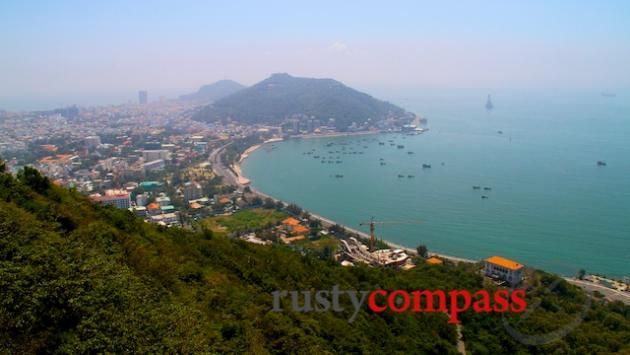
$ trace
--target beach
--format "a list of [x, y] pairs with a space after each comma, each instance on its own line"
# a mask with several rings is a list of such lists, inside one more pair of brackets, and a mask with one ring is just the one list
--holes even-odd
[[[242, 173], [241, 164], [255, 151], [267, 144], [276, 143], [282, 140], [274, 139], [250, 147], [242, 153], [238, 161], [231, 166], [232, 169], [236, 175], [235, 179], [239, 184], [238, 188], [242, 189], [247, 185], [252, 192], [262, 198], [269, 198], [276, 202], [281, 202], [288, 206], [288, 203], [257, 190], [251, 186], [251, 180]], [[320, 221], [324, 227], [329, 227], [336, 225], [341, 226], [348, 231], [355, 234], [360, 238], [366, 240], [370, 239], [369, 234], [343, 224], [339, 223], [315, 213], [311, 211], [305, 210], [312, 218]], [[479, 261], [465, 258], [428, 251], [429, 256], [433, 256], [449, 260], [455, 263], [463, 262], [464, 263], [475, 263]], [[382, 242], [386, 244], [392, 249], [401, 249], [412, 255], [417, 255], [416, 249], [386, 240], [382, 238]], [[340, 137], [377, 134], [381, 132], [362, 132], [340, 133], [326, 135], [326, 137]], [[298, 138], [314, 138], [323, 137], [323, 135], [303, 135]]]

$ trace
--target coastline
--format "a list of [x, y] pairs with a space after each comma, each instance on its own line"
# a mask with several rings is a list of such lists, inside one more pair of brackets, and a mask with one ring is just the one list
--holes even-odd
[[[240, 164], [249, 157], [251, 153], [266, 144], [281, 141], [283, 139], [272, 139], [248, 148], [241, 156], [238, 161], [231, 166], [231, 170], [227, 170], [228, 174], [236, 174], [234, 179], [238, 184], [237, 188], [242, 189], [247, 185], [252, 192], [262, 198], [269, 198], [276, 202], [280, 202], [287, 206], [286, 202], [266, 194], [251, 187], [251, 180], [243, 175]], [[590, 294], [596, 291], [603, 293], [606, 298], [612, 301], [617, 300], [630, 305], [630, 291], [624, 292], [592, 282], [584, 280], [579, 280], [574, 277], [557, 274], [566, 281], [581, 288]], [[334, 221], [305, 209], [304, 211], [308, 212], [312, 218], [319, 220], [323, 225], [329, 227], [333, 225], [338, 225], [350, 232], [355, 234], [360, 238], [364, 240], [369, 240], [370, 236], [366, 233], [343, 224], [337, 223]], [[456, 263], [478, 263], [482, 260], [476, 260], [433, 252], [429, 250], [427, 255], [441, 258]], [[398, 244], [385, 239], [380, 240], [392, 249], [401, 249], [412, 255], [418, 255], [415, 249]], [[391, 132], [352, 132], [348, 133], [340, 133], [328, 135], [325, 137], [341, 137], [355, 135], [365, 135]], [[312, 138], [323, 137], [322, 135], [307, 135], [299, 138]]]
[[[244, 186], [248, 186], [252, 192], [262, 198], [269, 198], [276, 202], [281, 202], [287, 206], [286, 202], [257, 190], [251, 186], [251, 179], [247, 178], [242, 172], [241, 163], [247, 159], [252, 153], [266, 144], [282, 141], [277, 139], [272, 139], [259, 144], [254, 145], [246, 149], [241, 155], [238, 161], [230, 166], [236, 174], [236, 180], [239, 184], [238, 188], [244, 188]], [[370, 236], [366, 233], [343, 224], [339, 223], [308, 210], [304, 210], [313, 218], [320, 221], [324, 225], [329, 227], [333, 225], [337, 225], [341, 226], [348, 231], [357, 235], [362, 239], [369, 240]], [[297, 137], [308, 139], [322, 137], [340, 137], [377, 134], [390, 132], [372, 131], [366, 132], [349, 132], [345, 133], [337, 132], [325, 135], [303, 135]], [[428, 251], [428, 255], [445, 259], [457, 263], [476, 263], [480, 261], [471, 259], [449, 255]], [[392, 249], [401, 249], [412, 255], [417, 255], [417, 251], [413, 248], [389, 241], [382, 238], [382, 242], [386, 244]]]

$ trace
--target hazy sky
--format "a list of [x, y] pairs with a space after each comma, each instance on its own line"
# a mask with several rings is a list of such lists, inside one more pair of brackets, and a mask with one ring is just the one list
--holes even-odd
[[35, 1], [21, 0], [0, 2], [0, 107], [14, 108], [39, 102], [79, 103], [91, 98], [118, 100], [134, 99], [138, 89], [148, 89], [152, 99], [160, 94], [171, 96], [195, 90], [202, 84], [228, 78], [251, 85], [274, 72], [287, 72], [295, 76], [333, 77], [358, 88], [491, 89], [508, 88], [622, 90], [630, 88], [630, 1], [363, 1], [313, 1], [311, 5], [298, 4], [302, 1], [171, 1]]

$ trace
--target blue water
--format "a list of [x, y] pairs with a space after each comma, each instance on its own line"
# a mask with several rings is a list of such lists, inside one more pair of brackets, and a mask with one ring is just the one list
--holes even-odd
[[[630, 101], [619, 95], [615, 98], [604, 98], [596, 94], [559, 96], [494, 94], [495, 109], [488, 113], [483, 107], [485, 95], [439, 95], [391, 100], [428, 118], [430, 131], [417, 137], [398, 134], [292, 140], [259, 149], [243, 163], [243, 171], [253, 182], [254, 188], [352, 227], [359, 228], [358, 223], [373, 216], [380, 220], [422, 219], [423, 223], [414, 225], [387, 225], [377, 228], [377, 236], [411, 247], [424, 243], [434, 252], [476, 259], [496, 254], [515, 259], [530, 266], [571, 276], [579, 269], [616, 277], [630, 276]], [[342, 159], [342, 164], [322, 164], [319, 160], [330, 157]], [[493, 191], [473, 190], [472, 185], [489, 186]], [[402, 150], [389, 145], [388, 139], [405, 146]], [[302, 154], [314, 150], [320, 159]], [[597, 167], [597, 160], [606, 161], [607, 167]], [[422, 169], [422, 163], [432, 163], [432, 169]], [[344, 178], [333, 178], [331, 174], [343, 174]], [[380, 157], [387, 163], [384, 167], [379, 164]]]

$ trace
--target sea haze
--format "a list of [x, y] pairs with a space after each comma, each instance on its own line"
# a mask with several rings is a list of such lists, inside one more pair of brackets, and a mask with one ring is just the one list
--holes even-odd
[[[617, 277], [630, 276], [630, 106], [630, 101], [618, 94], [616, 98], [606, 98], [597, 93], [568, 96], [497, 94], [493, 96], [495, 107], [490, 113], [484, 109], [485, 93], [473, 95], [444, 94], [420, 98], [409, 96], [391, 100], [428, 118], [430, 131], [417, 137], [397, 134], [291, 140], [256, 150], [243, 164], [243, 170], [256, 189], [300, 206], [354, 228], [359, 228], [358, 222], [373, 217], [383, 220], [421, 219], [424, 223], [416, 225], [387, 225], [377, 229], [377, 236], [411, 247], [424, 243], [434, 252], [477, 259], [496, 254], [512, 258], [531, 266], [571, 276], [581, 269]], [[597, 166], [597, 160], [605, 161], [608, 166]], [[432, 165], [430, 169], [421, 167], [424, 162]], [[405, 148], [391, 146], [389, 140]], [[482, 190], [473, 190], [474, 185], [480, 185]]]

